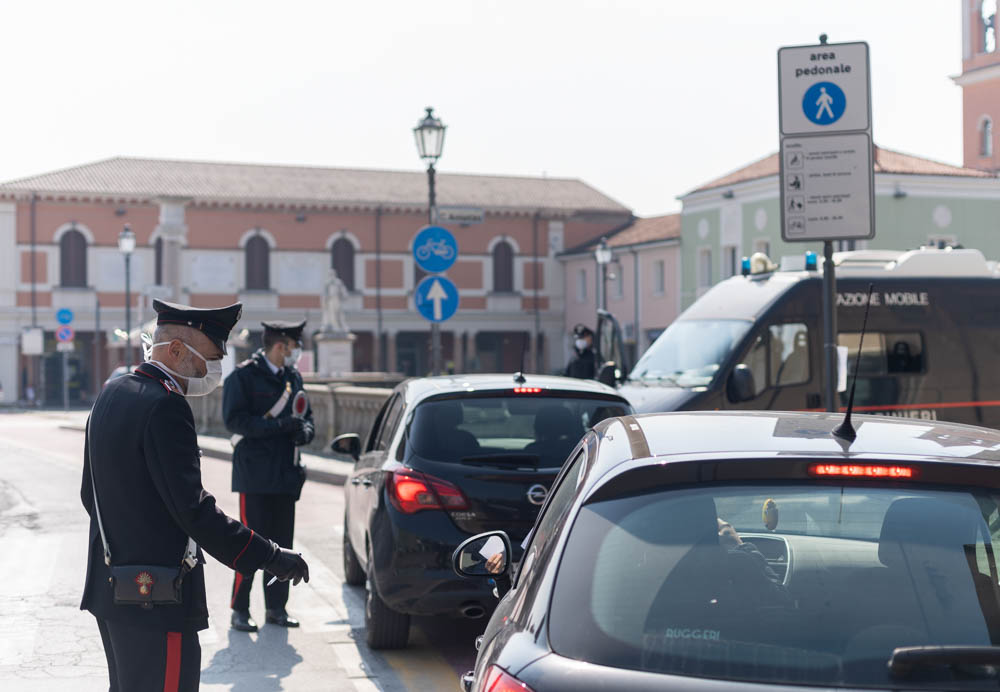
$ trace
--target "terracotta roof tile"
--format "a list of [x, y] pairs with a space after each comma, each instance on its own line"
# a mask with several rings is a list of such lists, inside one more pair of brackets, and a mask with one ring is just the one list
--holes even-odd
[[[192, 198], [195, 202], [216, 202], [246, 204], [272, 204], [289, 206], [332, 205], [372, 205], [379, 204], [427, 207], [427, 180], [425, 172], [185, 161], [118, 157], [0, 184], [0, 195], [36, 192], [42, 195], [147, 199], [168, 196]], [[628, 213], [628, 208], [580, 180], [566, 179], [438, 173], [436, 180], [438, 204], [470, 206], [493, 210], [547, 210]]]
[[[987, 178], [996, 177], [991, 173], [975, 169], [956, 166], [875, 146], [874, 172], [878, 173], [928, 175]], [[698, 192], [754, 180], [779, 174], [779, 160], [776, 152], [748, 165], [709, 182], [691, 191]]]
[[[634, 218], [630, 224], [619, 230], [605, 236], [610, 247], [625, 247], [650, 243], [679, 238], [681, 230], [681, 213], [674, 213], [654, 217]], [[596, 238], [566, 250], [567, 254], [590, 251], [598, 245], [600, 238]]]

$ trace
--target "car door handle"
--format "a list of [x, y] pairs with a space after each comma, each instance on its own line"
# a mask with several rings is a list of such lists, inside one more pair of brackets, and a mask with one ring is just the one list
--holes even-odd
[[372, 486], [372, 482], [371, 480], [367, 478], [360, 482], [364, 487], [368, 487]]
[[351, 480], [351, 484], [356, 486], [360, 484], [361, 481], [357, 478], [354, 478]]

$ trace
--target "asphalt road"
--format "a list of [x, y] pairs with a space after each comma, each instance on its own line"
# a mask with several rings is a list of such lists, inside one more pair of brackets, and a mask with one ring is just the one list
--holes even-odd
[[[83, 433], [65, 427], [83, 422], [86, 413], [38, 412], [0, 413], [0, 609], [0, 688], [29, 692], [70, 689], [86, 692], [108, 689], [106, 663], [93, 616], [78, 609], [84, 579], [88, 518], [80, 503]], [[228, 625], [232, 572], [210, 558], [206, 570], [211, 627], [202, 633], [202, 689], [213, 691], [332, 690], [385, 691], [457, 689], [459, 674], [474, 663], [473, 641], [485, 622], [427, 618], [415, 620], [407, 650], [373, 653], [364, 643], [363, 616], [364, 590], [343, 584], [341, 553], [343, 495], [340, 486], [308, 481], [299, 502], [296, 521], [296, 546], [310, 563], [311, 583], [292, 587], [288, 610], [302, 621], [302, 628], [290, 630], [264, 625], [258, 634], [234, 633]], [[203, 481], [225, 511], [237, 517], [237, 496], [230, 491], [230, 463], [203, 456]], [[263, 598], [260, 578], [256, 579], [250, 607], [258, 622], [263, 622]]]

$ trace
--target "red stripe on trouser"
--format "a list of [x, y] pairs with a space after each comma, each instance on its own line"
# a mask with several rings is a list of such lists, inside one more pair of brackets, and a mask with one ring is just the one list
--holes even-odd
[[167, 649], [166, 654], [166, 661], [163, 692], [178, 692], [179, 686], [181, 665], [182, 633], [178, 632], [166, 632], [167, 639], [166, 642]]
[[[237, 571], [235, 575], [233, 590], [231, 601], [231, 609], [235, 607], [235, 601], [243, 580], [243, 575]], [[246, 497], [244, 493], [239, 493], [240, 519], [244, 526], [247, 526], [246, 509]]]
[[246, 497], [244, 493], [239, 493], [240, 501], [240, 519], [243, 524], [247, 527], [246, 508]]

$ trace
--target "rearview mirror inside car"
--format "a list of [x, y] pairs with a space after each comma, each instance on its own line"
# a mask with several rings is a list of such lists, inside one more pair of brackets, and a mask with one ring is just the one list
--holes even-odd
[[360, 457], [361, 447], [360, 435], [354, 433], [348, 433], [337, 436], [331, 443], [330, 448], [333, 453], [348, 456], [356, 460]]
[[753, 374], [749, 367], [744, 364], [739, 364], [733, 370], [728, 379], [726, 387], [727, 397], [731, 403], [738, 403], [748, 401], [754, 398], [756, 394], [755, 384]]
[[454, 571], [460, 576], [469, 577], [498, 577], [506, 575], [510, 568], [511, 548], [510, 539], [504, 531], [493, 531], [476, 535], [462, 542], [452, 555], [452, 563]]

